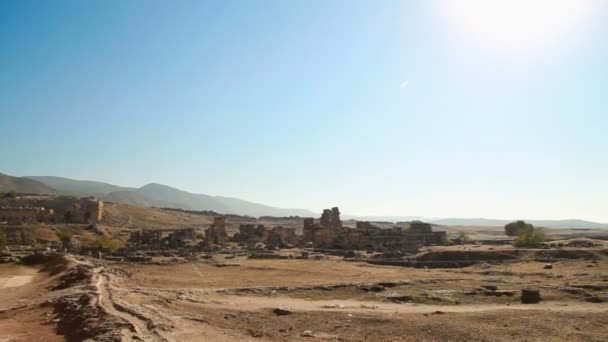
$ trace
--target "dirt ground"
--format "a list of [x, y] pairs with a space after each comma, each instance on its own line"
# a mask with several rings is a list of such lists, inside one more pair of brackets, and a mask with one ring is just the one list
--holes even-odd
[[[595, 249], [561, 251], [562, 258], [551, 263], [552, 268], [546, 268], [547, 262], [537, 260], [540, 252], [553, 253], [549, 250], [522, 252], [520, 259], [506, 263], [484, 263], [462, 268], [432, 269], [374, 265], [329, 256], [321, 260], [227, 258], [225, 254], [214, 254], [213, 259], [194, 262], [161, 260], [148, 264], [112, 262], [72, 257], [65, 264], [36, 268], [0, 266], [0, 282], [26, 276], [30, 282], [13, 282], [14, 287], [0, 289], [0, 341], [79, 341], [88, 338], [104, 341], [308, 341], [321, 340], [368, 341], [605, 341], [608, 334], [608, 302], [600, 302], [608, 299], [608, 256], [602, 246]], [[523, 288], [540, 288], [542, 300], [539, 304], [520, 304], [520, 293]], [[481, 248], [473, 246], [459, 246], [446, 249], [462, 253]], [[484, 254], [510, 249], [483, 246]], [[427, 253], [446, 251], [442, 247], [428, 249]], [[274, 313], [275, 308], [289, 309], [285, 312]]]

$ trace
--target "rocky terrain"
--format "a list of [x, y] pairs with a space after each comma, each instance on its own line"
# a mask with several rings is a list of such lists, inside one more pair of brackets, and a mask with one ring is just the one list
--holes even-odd
[[[1, 266], [1, 290], [0, 327], [6, 340], [25, 341], [39, 340], [154, 341], [244, 341], [327, 340], [366, 341], [372, 339], [385, 341], [505, 341], [520, 340], [535, 341], [560, 340], [603, 341], [608, 333], [608, 249], [600, 241], [596, 246], [538, 250], [516, 250], [511, 247], [496, 248], [484, 246], [431, 247], [420, 253], [419, 259], [439, 258], [449, 251], [452, 259], [465, 259], [480, 248], [488, 261], [464, 268], [436, 269], [376, 265], [311, 251], [308, 259], [295, 258], [304, 251], [297, 249], [282, 250], [277, 259], [256, 259], [249, 253], [227, 250], [184, 257], [156, 257], [145, 263], [113, 261], [68, 255], [51, 257], [34, 266]], [[522, 304], [522, 289], [538, 289], [542, 300], [535, 304]], [[505, 263], [492, 261], [492, 255], [514, 252], [518, 257]]]

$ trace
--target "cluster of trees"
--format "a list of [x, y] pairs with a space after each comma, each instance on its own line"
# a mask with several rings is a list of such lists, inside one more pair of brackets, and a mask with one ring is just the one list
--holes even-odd
[[[105, 236], [101, 236], [95, 239], [88, 239], [83, 241], [82, 245], [88, 247], [92, 247], [97, 248], [101, 250], [111, 251], [115, 251], [121, 247], [122, 247], [121, 243], [118, 241]], [[61, 242], [62, 247], [67, 248], [71, 247], [73, 234], [69, 231], [65, 229], [61, 229], [55, 233]]]
[[545, 235], [544, 230], [540, 228], [536, 228], [531, 224], [527, 223], [524, 221], [519, 220], [505, 225], [504, 229], [507, 236], [514, 236], [513, 244], [518, 247], [541, 247], [545, 239]]

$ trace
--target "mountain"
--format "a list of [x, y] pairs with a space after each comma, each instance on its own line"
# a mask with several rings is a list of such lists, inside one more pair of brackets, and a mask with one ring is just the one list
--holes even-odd
[[106, 183], [93, 181], [81, 180], [75, 180], [67, 178], [48, 176], [26, 176], [25, 178], [31, 179], [40, 182], [49, 186], [56, 190], [59, 193], [63, 195], [77, 196], [81, 197], [88, 196], [103, 197], [113, 192], [118, 191], [135, 190], [135, 188], [122, 187]]
[[219, 196], [213, 196], [202, 194], [196, 194], [184, 191], [160, 184], [153, 183], [143, 186], [135, 191], [150, 200], [156, 201], [154, 206], [177, 208], [189, 210], [208, 210], [228, 214], [235, 214], [251, 216], [301, 216], [312, 217], [316, 215], [312, 212], [307, 210], [297, 209], [288, 209], [278, 208], [234, 198]]
[[[524, 220], [527, 222], [539, 227], [556, 228], [571, 228], [594, 229], [601, 229], [608, 228], [608, 224], [575, 219], [570, 219], [568, 220]], [[452, 226], [502, 226], [517, 220], [502, 220], [479, 218], [448, 218], [444, 219], [429, 220], [430, 222], [441, 225]]]
[[[6, 176], [12, 178], [19, 179], [36, 184], [40, 184], [50, 190], [38, 189], [41, 191], [26, 191], [41, 193], [56, 193], [61, 195], [82, 196], [94, 196], [107, 201], [128, 204], [136, 206], [147, 207], [175, 208], [189, 210], [201, 211], [208, 210], [228, 214], [234, 214], [252, 216], [300, 216], [313, 217], [317, 214], [307, 210], [278, 208], [234, 198], [191, 193], [160, 184], [152, 183], [138, 188], [122, 187], [102, 182], [77, 180], [67, 178], [47, 176], [33, 176], [18, 178]], [[8, 191], [14, 187], [8, 187]]]
[[16, 191], [18, 193], [25, 193], [48, 194], [55, 194], [56, 190], [49, 186], [41, 182], [23, 177], [15, 177], [3, 174], [0, 173], [0, 192], [8, 192], [12, 190]]

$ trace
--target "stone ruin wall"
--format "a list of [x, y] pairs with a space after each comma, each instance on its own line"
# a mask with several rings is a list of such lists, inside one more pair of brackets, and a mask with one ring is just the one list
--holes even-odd
[[131, 233], [127, 246], [139, 249], [175, 249], [185, 247], [189, 243], [196, 239], [196, 232], [194, 228], [183, 228], [181, 229], [161, 230], [157, 229], [143, 230], [139, 230]]
[[221, 245], [226, 243], [228, 239], [227, 240], [226, 221], [226, 217], [215, 217], [214, 222], [205, 232], [205, 244], [209, 246], [214, 245]]
[[312, 218], [304, 218], [304, 227], [303, 242], [312, 243], [315, 247], [326, 248], [363, 249], [386, 250], [398, 249], [404, 251], [415, 252], [425, 245], [441, 245], [446, 237], [446, 232], [433, 232], [430, 224], [419, 222], [413, 222], [410, 229], [404, 230], [399, 227], [388, 229], [381, 229], [368, 222], [357, 222], [355, 229], [343, 227], [339, 218], [340, 213], [338, 208], [324, 209], [318, 225]]
[[6, 222], [18, 224], [39, 222], [40, 223], [75, 223], [86, 224], [97, 223], [103, 219], [104, 211], [104, 205], [103, 201], [90, 198], [78, 198], [66, 196], [24, 196], [17, 199], [3, 200], [0, 203], [0, 222]]

